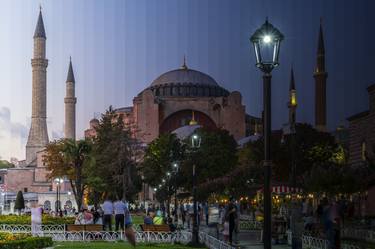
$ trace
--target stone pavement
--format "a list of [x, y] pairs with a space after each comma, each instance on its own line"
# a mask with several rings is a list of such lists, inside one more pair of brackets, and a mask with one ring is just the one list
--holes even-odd
[[[241, 249], [261, 249], [263, 248], [263, 244], [260, 240], [260, 232], [258, 231], [239, 231], [241, 232], [237, 235], [237, 239], [235, 236], [234, 239], [236, 243], [235, 246]], [[220, 240], [223, 240], [221, 233], [217, 234], [217, 230], [216, 228], [208, 227], [204, 225], [200, 225], [200, 230], [205, 232], [217, 238], [218, 235]], [[272, 248], [281, 249], [290, 249], [291, 247], [292, 246], [284, 245], [272, 245]]]

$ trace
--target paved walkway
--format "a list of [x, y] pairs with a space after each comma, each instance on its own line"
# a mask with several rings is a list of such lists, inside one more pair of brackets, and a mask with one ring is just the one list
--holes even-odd
[[[260, 240], [260, 231], [239, 231], [241, 232], [237, 235], [237, 239], [235, 236], [234, 238], [236, 245], [238, 248], [245, 249], [261, 249], [263, 248], [263, 244]], [[217, 238], [218, 234], [216, 228], [208, 227], [204, 225], [201, 225], [200, 229], [205, 232]], [[291, 247], [292, 246], [284, 245], [272, 245], [272, 248], [281, 249], [290, 249]], [[221, 233], [219, 233], [219, 240], [223, 240]]]

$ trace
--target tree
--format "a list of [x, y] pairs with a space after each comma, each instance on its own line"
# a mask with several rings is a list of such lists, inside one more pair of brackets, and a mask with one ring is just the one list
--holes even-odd
[[141, 183], [137, 168], [137, 158], [139, 157], [140, 145], [131, 135], [129, 128], [124, 126], [123, 116], [118, 114], [110, 107], [103, 115], [96, 129], [96, 136], [93, 140], [96, 163], [90, 171], [89, 179], [90, 191], [93, 202], [96, 203], [108, 196], [132, 200], [134, 196], [140, 189]]
[[52, 179], [58, 177], [66, 177], [69, 181], [78, 207], [81, 208], [85, 191], [88, 185], [87, 181], [90, 168], [95, 162], [92, 156], [92, 143], [88, 140], [81, 140], [75, 141], [71, 139], [63, 139], [49, 143], [46, 147], [45, 153], [43, 160], [50, 172], [49, 177]]
[[159, 201], [167, 200], [167, 209], [169, 213], [169, 206], [171, 199], [171, 197], [181, 185], [180, 171], [175, 167], [176, 163], [179, 167], [184, 159], [184, 153], [185, 145], [179, 140], [175, 134], [170, 133], [168, 134], [163, 134], [150, 143], [146, 149], [141, 166], [141, 170], [144, 177], [144, 181], [150, 185], [157, 188], [156, 196]]
[[18, 210], [19, 214], [21, 213], [21, 209], [22, 211], [25, 207], [24, 199], [22, 191], [18, 191], [16, 198], [14, 209], [17, 210]]
[[0, 169], [2, 169], [13, 168], [14, 166], [15, 165], [5, 160], [0, 160]]
[[198, 189], [197, 187], [198, 197], [201, 200], [206, 200], [211, 193], [224, 191], [227, 185], [223, 184], [219, 185], [214, 183], [217, 179], [224, 177], [235, 169], [238, 161], [237, 152], [237, 144], [232, 135], [231, 136], [227, 130], [219, 130], [211, 131], [203, 129], [198, 129], [197, 133], [201, 138], [201, 144], [200, 148], [194, 151], [192, 150], [189, 138], [184, 142], [187, 146], [187, 150], [185, 159], [182, 165], [181, 171], [185, 180], [183, 185], [187, 190], [191, 190], [192, 182], [192, 167], [194, 163], [196, 165]]

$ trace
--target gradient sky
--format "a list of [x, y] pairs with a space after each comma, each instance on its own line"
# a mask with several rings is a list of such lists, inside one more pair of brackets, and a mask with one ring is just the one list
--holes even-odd
[[312, 76], [315, 63], [319, 24], [319, 18], [323, 17], [328, 77], [327, 89], [328, 125], [331, 129], [344, 122], [347, 117], [368, 108], [366, 87], [375, 81], [373, 70], [375, 58], [375, 37], [373, 13], [375, 9], [375, 1], [367, 0], [356, 1], [296, 0], [157, 0], [66, 0], [62, 1], [44, 0], [1, 0], [0, 12], [0, 156], [6, 159], [13, 156], [24, 160], [24, 149], [30, 124], [31, 108], [31, 69], [30, 60], [32, 55], [33, 35], [41, 2], [47, 38], [47, 56], [49, 63], [47, 70], [47, 96], [48, 127], [51, 140], [63, 136], [65, 83], [69, 58], [71, 54], [76, 79], [77, 111], [77, 135], [82, 137], [90, 119], [110, 106], [119, 107], [132, 105], [132, 98], [145, 88], [160, 74], [179, 67], [186, 53], [188, 66], [211, 75], [220, 85], [231, 91], [237, 90], [242, 93], [247, 112], [259, 117], [262, 109], [262, 92], [261, 75], [254, 65], [254, 56], [249, 40], [250, 35], [263, 23], [266, 17], [285, 34], [285, 39], [282, 45], [280, 57], [281, 66], [273, 71], [273, 128], [278, 128], [288, 120], [286, 102], [287, 102], [290, 66], [294, 64], [298, 100], [297, 121], [313, 123], [314, 119], [314, 81]]

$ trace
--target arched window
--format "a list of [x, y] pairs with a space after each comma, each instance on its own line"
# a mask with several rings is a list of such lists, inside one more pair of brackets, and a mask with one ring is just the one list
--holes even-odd
[[364, 140], [361, 145], [361, 159], [364, 161], [366, 161], [366, 143]]
[[45, 201], [43, 207], [44, 205], [44, 210], [48, 211], [49, 210], [51, 209], [51, 202], [48, 200]]
[[72, 208], [72, 202], [69, 200], [67, 200], [65, 204], [66, 209], [68, 209], [68, 210]]

